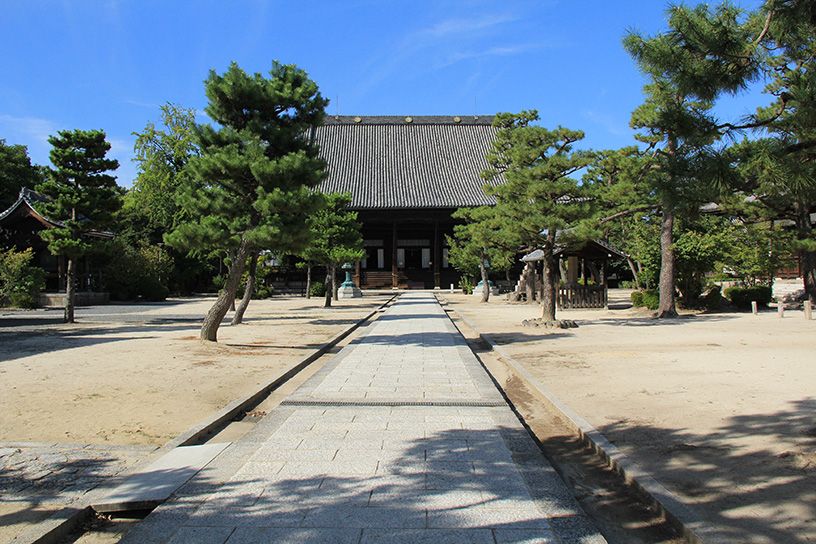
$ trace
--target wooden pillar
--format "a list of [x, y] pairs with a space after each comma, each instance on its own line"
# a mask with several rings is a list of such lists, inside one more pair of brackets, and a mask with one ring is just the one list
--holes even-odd
[[355, 265], [354, 283], [358, 288], [362, 288], [361, 267], [361, 261], [358, 260]]
[[397, 224], [394, 220], [392, 230], [392, 288], [396, 290], [399, 286], [399, 274], [397, 264]]
[[441, 265], [441, 253], [439, 230], [439, 221], [434, 221], [434, 235], [432, 255], [433, 262], [434, 282], [434, 288], [438, 289], [441, 288], [441, 273], [440, 269]]

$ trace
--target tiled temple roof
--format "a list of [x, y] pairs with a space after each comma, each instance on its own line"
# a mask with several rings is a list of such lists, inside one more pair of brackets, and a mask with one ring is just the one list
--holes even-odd
[[[319, 185], [322, 192], [348, 192], [352, 194], [351, 209], [394, 209], [449, 208], [495, 204], [495, 200], [485, 194], [482, 188], [486, 183], [479, 174], [488, 167], [485, 157], [498, 130], [491, 126], [493, 116], [428, 116], [414, 117], [392, 116], [331, 116], [315, 132], [322, 156], [328, 161], [328, 177]], [[493, 185], [502, 181], [494, 180]]]

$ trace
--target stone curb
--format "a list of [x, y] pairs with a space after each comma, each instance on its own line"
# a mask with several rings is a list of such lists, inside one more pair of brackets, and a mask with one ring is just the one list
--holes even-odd
[[627, 484], [631, 486], [661, 511], [682, 533], [687, 541], [693, 544], [724, 544], [728, 541], [718, 537], [713, 527], [707, 523], [693, 510], [682, 502], [649, 474], [628, 458], [598, 430], [564, 403], [548, 388], [536, 378], [495, 341], [489, 335], [481, 333], [475, 325], [444, 302], [440, 301], [447, 311], [454, 315], [477, 334], [493, 351], [500, 355], [510, 368], [530, 385], [556, 413], [560, 413], [582, 440], [612, 468], [622, 476]]
[[[381, 312], [400, 295], [394, 294], [385, 302], [352, 325], [338, 334], [286, 372], [256, 392], [234, 401], [208, 418], [191, 427], [153, 452], [145, 462], [131, 472], [136, 472], [173, 448], [204, 443], [209, 438], [222, 430], [240, 413], [251, 409], [259, 404], [273, 391], [289, 380], [310, 364], [327, 353], [332, 348], [377, 314]], [[90, 505], [102, 498], [107, 491], [98, 488], [90, 491], [86, 497], [80, 504], [68, 506], [56, 512], [30, 529], [15, 537], [10, 544], [55, 544], [91, 518], [94, 512]]]

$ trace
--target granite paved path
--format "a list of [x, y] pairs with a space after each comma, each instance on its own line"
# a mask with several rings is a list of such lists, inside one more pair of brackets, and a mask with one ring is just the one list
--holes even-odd
[[596, 544], [605, 542], [531, 439], [434, 297], [426, 292], [402, 295], [386, 313], [256, 426], [252, 432], [234, 444], [128, 534], [124, 543], [313, 543], [564, 543]]

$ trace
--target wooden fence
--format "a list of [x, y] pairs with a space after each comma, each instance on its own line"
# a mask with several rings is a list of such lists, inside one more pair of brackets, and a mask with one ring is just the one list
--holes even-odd
[[599, 308], [606, 308], [608, 303], [608, 293], [606, 285], [594, 286], [565, 285], [559, 287], [557, 297], [557, 307], [561, 309], [576, 309]]

